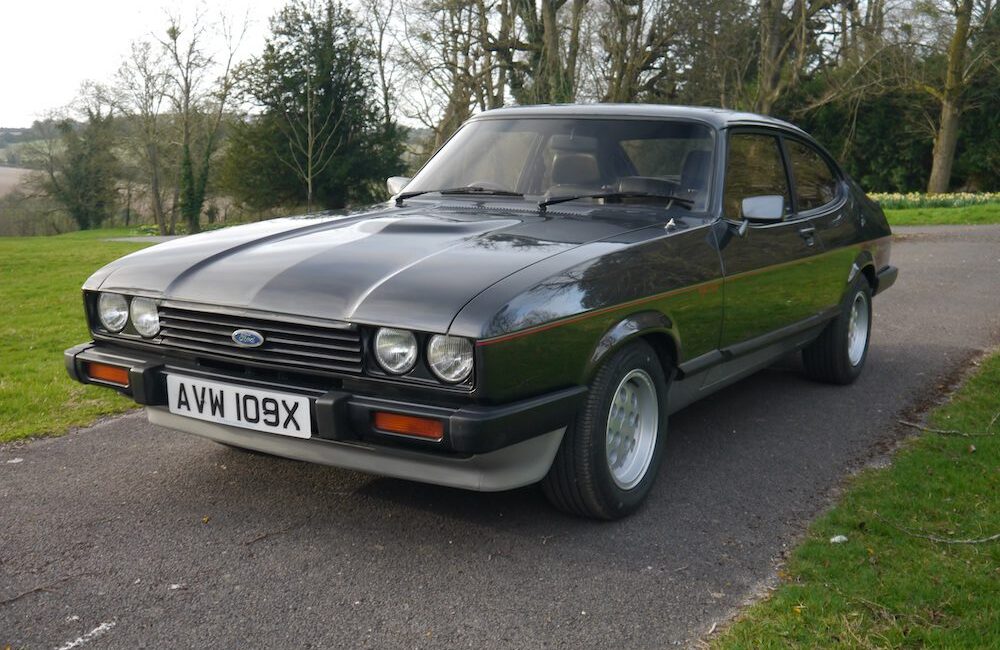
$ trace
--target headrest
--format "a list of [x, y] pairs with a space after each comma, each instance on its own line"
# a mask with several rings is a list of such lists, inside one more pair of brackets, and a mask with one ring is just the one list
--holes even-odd
[[559, 134], [551, 136], [549, 143], [549, 148], [556, 151], [569, 151], [595, 153], [598, 149], [598, 142], [596, 138], [587, 136]]
[[689, 152], [686, 156], [682, 170], [681, 179], [681, 185], [683, 189], [703, 189], [707, 187], [710, 170], [711, 152], [702, 150], [695, 150]]
[[553, 160], [552, 166], [551, 183], [556, 184], [572, 184], [581, 185], [596, 184], [600, 182], [601, 177], [596, 157], [592, 154], [582, 153], [573, 153], [557, 152]]

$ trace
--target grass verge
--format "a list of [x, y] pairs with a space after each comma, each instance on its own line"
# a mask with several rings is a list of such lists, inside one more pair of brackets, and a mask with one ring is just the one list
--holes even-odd
[[920, 225], [979, 225], [1000, 223], [1000, 203], [983, 204], [960, 207], [917, 208], [899, 209], [884, 209], [891, 226]]
[[[1000, 648], [1000, 539], [960, 544], [957, 540], [980, 540], [1000, 534], [1000, 354], [994, 353], [946, 405], [932, 413], [929, 426], [954, 433], [925, 432], [906, 442], [888, 469], [865, 471], [854, 480], [838, 505], [811, 526], [806, 540], [793, 552], [779, 587], [768, 599], [751, 607], [711, 645], [716, 648], [802, 647], [901, 647]], [[830, 541], [836, 535], [846, 536], [848, 541], [835, 544]]]
[[80, 286], [90, 274], [109, 261], [141, 248], [141, 244], [101, 241], [107, 237], [129, 235], [128, 229], [79, 232], [50, 237], [0, 238], [0, 364], [0, 443], [47, 433], [61, 433], [71, 426], [87, 424], [100, 416], [123, 411], [133, 407], [132, 402], [106, 389], [81, 385], [69, 379], [64, 368], [62, 352], [65, 348], [90, 339], [83, 314]]

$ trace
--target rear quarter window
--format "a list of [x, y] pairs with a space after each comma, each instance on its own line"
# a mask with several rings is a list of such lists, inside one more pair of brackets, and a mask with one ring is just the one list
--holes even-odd
[[838, 178], [823, 156], [812, 147], [794, 140], [786, 139], [785, 143], [795, 184], [795, 190], [798, 212], [807, 211], [819, 208], [831, 203], [837, 198]]

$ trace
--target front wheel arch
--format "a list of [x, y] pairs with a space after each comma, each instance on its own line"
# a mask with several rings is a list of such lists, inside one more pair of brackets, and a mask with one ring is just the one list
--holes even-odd
[[[571, 514], [600, 519], [616, 519], [627, 515], [640, 507], [652, 488], [663, 458], [668, 415], [666, 408], [670, 380], [652, 348], [643, 340], [633, 339], [609, 356], [599, 369], [580, 409], [565, 431], [555, 458], [542, 484], [542, 490], [553, 505]], [[646, 387], [637, 393], [628, 383], [639, 378], [638, 386]]]
[[653, 347], [664, 371], [670, 374], [676, 365], [680, 349], [677, 333], [670, 318], [658, 311], [650, 310], [629, 315], [608, 328], [595, 345], [588, 359], [582, 382], [589, 384], [602, 364], [623, 346], [641, 339]]

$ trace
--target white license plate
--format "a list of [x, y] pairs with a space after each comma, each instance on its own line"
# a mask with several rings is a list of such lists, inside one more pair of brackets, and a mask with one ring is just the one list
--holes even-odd
[[310, 400], [304, 396], [268, 390], [253, 389], [243, 386], [167, 374], [168, 407], [171, 413], [188, 417], [271, 433], [308, 439], [311, 435]]

